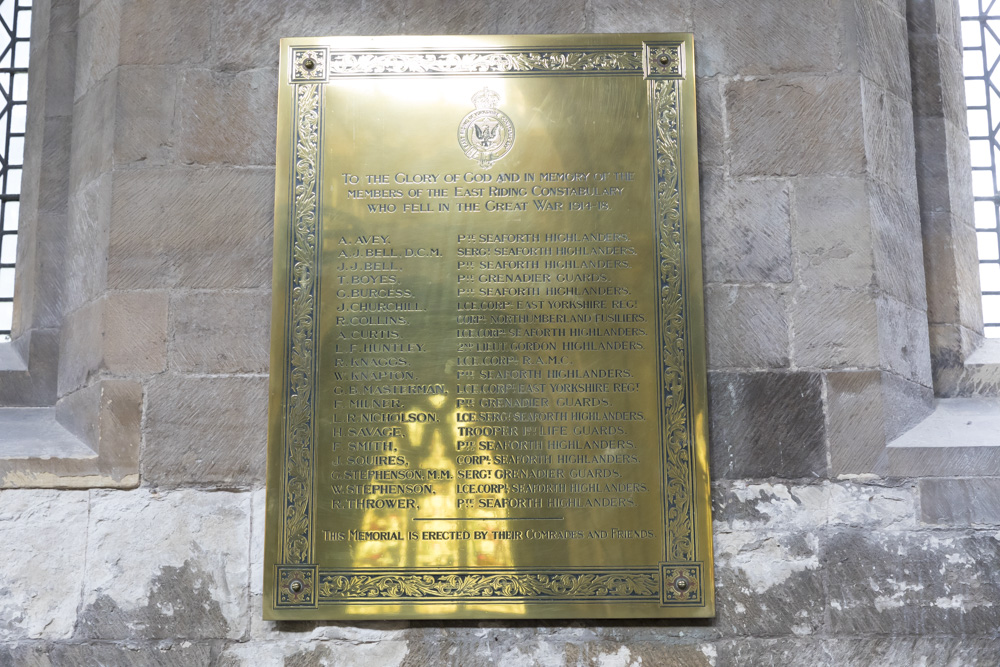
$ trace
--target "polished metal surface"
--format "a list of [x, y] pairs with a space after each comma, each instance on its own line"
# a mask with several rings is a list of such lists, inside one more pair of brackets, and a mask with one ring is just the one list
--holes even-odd
[[692, 39], [686, 34], [458, 37], [303, 38], [283, 40], [279, 102], [264, 614], [271, 619], [706, 617], [715, 614], [706, 438], [705, 366]]

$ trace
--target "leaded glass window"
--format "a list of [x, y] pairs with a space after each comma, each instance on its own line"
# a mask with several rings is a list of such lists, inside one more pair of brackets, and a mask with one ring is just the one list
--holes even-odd
[[1000, 162], [1000, 75], [997, 71], [1000, 64], [1000, 0], [959, 0], [964, 56], [963, 62], [970, 140], [975, 220], [978, 243], [985, 329], [986, 337], [1000, 337], [1000, 213], [1000, 173], [998, 169]]
[[0, 0], [0, 94], [0, 127], [5, 131], [0, 158], [0, 341], [9, 339], [12, 321], [15, 264], [18, 222], [25, 135], [30, 26], [31, 22], [31, 0]]

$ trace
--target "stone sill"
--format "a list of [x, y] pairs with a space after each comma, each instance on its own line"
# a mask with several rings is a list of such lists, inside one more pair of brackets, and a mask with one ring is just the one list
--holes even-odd
[[139, 485], [139, 460], [142, 389], [138, 384], [127, 381], [105, 380], [63, 398], [54, 407], [20, 407], [0, 408], [0, 489], [15, 488], [134, 488]]
[[888, 475], [904, 477], [1000, 476], [1000, 397], [937, 399], [932, 413], [917, 425], [890, 443], [887, 450]]
[[18, 351], [13, 343], [9, 341], [0, 342], [0, 371], [27, 371], [28, 367], [26, 362]]

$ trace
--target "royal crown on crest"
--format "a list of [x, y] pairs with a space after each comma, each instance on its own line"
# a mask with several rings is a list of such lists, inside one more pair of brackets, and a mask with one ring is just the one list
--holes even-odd
[[500, 101], [500, 96], [495, 92], [485, 87], [483, 89], [475, 93], [471, 98], [476, 108], [480, 110], [495, 109]]

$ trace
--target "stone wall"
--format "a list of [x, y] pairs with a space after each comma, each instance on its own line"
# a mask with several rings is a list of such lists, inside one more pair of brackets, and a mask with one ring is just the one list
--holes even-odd
[[[941, 276], [922, 239], [922, 215], [950, 235], [956, 266], [969, 259], [958, 197], [930, 194], [930, 183], [959, 173], [961, 142], [933, 142], [961, 130], [961, 116], [929, 103], [928, 81], [941, 73], [909, 51], [957, 28], [947, 0], [762, 0], [540, 0], [482, 4], [427, 0], [360, 2], [210, 0], [36, 0], [32, 81], [33, 125], [25, 219], [15, 331], [30, 371], [0, 376], [5, 405], [55, 406], [63, 424], [83, 437], [138, 446], [137, 477], [101, 468], [100, 489], [5, 488], [0, 499], [0, 665], [527, 665], [836, 665], [995, 664], [1000, 651], [1000, 479], [978, 476], [889, 477], [885, 445], [931, 410], [933, 383], [927, 284], [931, 284], [935, 354], [958, 366], [977, 341], [974, 300], [948, 311], [940, 296], [961, 280]], [[260, 621], [272, 209], [278, 37], [333, 34], [691, 31], [695, 34], [710, 377], [718, 615], [714, 621], [278, 623]], [[955, 51], [955, 39], [940, 46], [938, 62]], [[49, 486], [85, 486], [78, 478]]]

